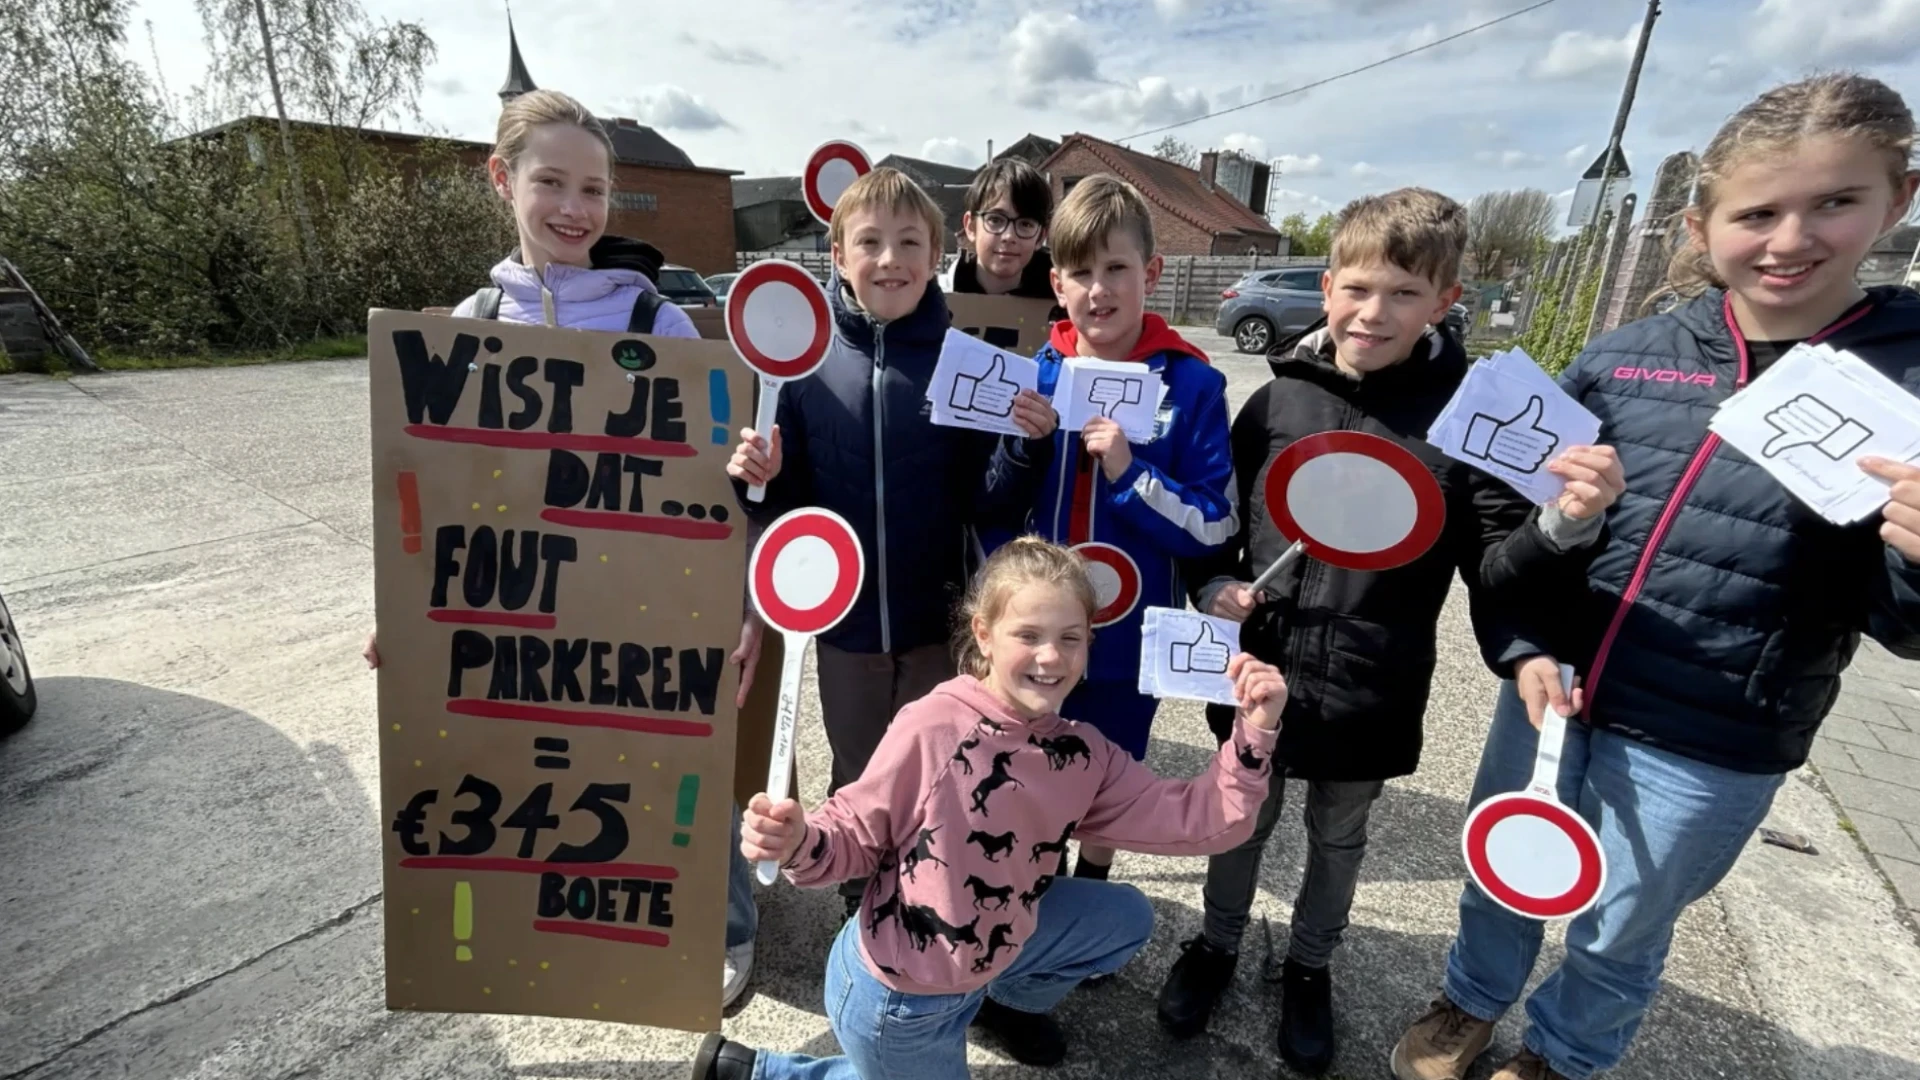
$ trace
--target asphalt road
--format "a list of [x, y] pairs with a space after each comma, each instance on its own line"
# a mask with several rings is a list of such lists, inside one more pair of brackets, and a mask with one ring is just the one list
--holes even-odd
[[[574, 1020], [388, 1013], [383, 1007], [374, 685], [357, 654], [372, 613], [366, 363], [341, 362], [75, 378], [0, 377], [0, 580], [39, 674], [42, 714], [0, 754], [0, 1080], [119, 1076], [220, 1078], [417, 1077], [651, 1078], [684, 1076], [694, 1036]], [[1636, 1080], [1920, 1079], [1920, 945], [1811, 776], [1789, 780], [1772, 823], [1813, 837], [1816, 857], [1755, 844], [1727, 883], [1682, 919], [1663, 993], [1620, 1077]], [[1433, 993], [1456, 917], [1459, 829], [1495, 683], [1474, 656], [1460, 605], [1449, 608], [1421, 773], [1390, 785], [1378, 808], [1351, 931], [1336, 964], [1340, 1077], [1384, 1077], [1386, 1050]], [[1211, 1035], [1175, 1045], [1152, 1022], [1153, 998], [1180, 941], [1198, 928], [1201, 860], [1121, 856], [1116, 875], [1147, 890], [1162, 917], [1151, 946], [1109, 987], [1075, 992], [1062, 1009], [1075, 1047], [1056, 1077], [1273, 1076], [1275, 988], [1259, 978], [1260, 934]], [[760, 1045], [830, 1053], [834, 1044], [821, 1010], [821, 965], [840, 905], [836, 896], [781, 887], [762, 892], [763, 928], [753, 991], [726, 1021], [729, 1035]], [[1197, 771], [1213, 745], [1196, 706], [1164, 708], [1149, 762], [1169, 775]], [[1302, 835], [1291, 814], [1272, 842], [1258, 903], [1281, 949]], [[827, 757], [809, 690], [801, 754], [808, 799], [818, 799]], [[1229, 374], [1236, 403], [1265, 377], [1264, 367], [1196, 334]], [[1042, 1075], [975, 1048], [975, 1074], [996, 1079]], [[1517, 1045], [1517, 1018], [1501, 1026], [1498, 1049]]]

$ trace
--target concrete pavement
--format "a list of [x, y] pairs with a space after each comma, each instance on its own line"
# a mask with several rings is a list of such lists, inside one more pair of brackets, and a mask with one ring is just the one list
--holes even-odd
[[[365, 363], [347, 362], [77, 378], [0, 377], [0, 579], [41, 683], [42, 715], [0, 748], [0, 1080], [94, 1077], [443, 1077], [680, 1078], [697, 1039], [685, 1034], [574, 1021], [387, 1013], [382, 1006], [374, 684], [356, 657], [372, 611]], [[1877, 868], [1845, 832], [1822, 786], [1805, 773], [1787, 782], [1770, 823], [1814, 838], [1815, 857], [1754, 844], [1726, 884], [1682, 920], [1665, 989], [1620, 1078], [1920, 1079], [1920, 949]], [[1449, 608], [1422, 772], [1387, 788], [1346, 946], [1336, 961], [1344, 1078], [1385, 1077], [1385, 1050], [1433, 992], [1456, 919], [1459, 826], [1495, 683], [1473, 655], [1462, 604]], [[1201, 860], [1122, 856], [1116, 873], [1152, 895], [1162, 919], [1151, 946], [1109, 987], [1075, 992], [1062, 1011], [1076, 1043], [1068, 1064], [1043, 1074], [975, 1048], [977, 1076], [1273, 1076], [1275, 988], [1260, 981], [1258, 923], [1233, 993], [1207, 1037], [1175, 1045], [1152, 1022], [1153, 998], [1180, 941], [1198, 929]], [[821, 964], [839, 907], [837, 896], [782, 887], [762, 892], [763, 927], [753, 991], [726, 1023], [729, 1035], [762, 1046], [832, 1052], [820, 998]], [[1197, 771], [1213, 745], [1196, 706], [1165, 708], [1149, 762], [1168, 775]], [[1300, 860], [1300, 829], [1290, 823], [1276, 833], [1258, 900], [1279, 949]], [[827, 757], [809, 690], [801, 753], [808, 800], [820, 798]], [[1264, 365], [1196, 334], [1229, 374], [1236, 403], [1265, 378]], [[1517, 1045], [1518, 1019], [1501, 1026], [1497, 1050]]]

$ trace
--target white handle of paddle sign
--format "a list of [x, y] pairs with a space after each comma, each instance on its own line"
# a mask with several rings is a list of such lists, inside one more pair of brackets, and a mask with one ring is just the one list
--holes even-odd
[[1295, 542], [1264, 571], [1250, 586], [1250, 591], [1257, 595], [1293, 561], [1300, 557], [1305, 552], [1305, 540]]
[[[773, 430], [777, 416], [777, 408], [781, 382], [763, 375], [760, 379], [760, 398], [757, 408], [754, 431], [767, 442], [769, 456], [772, 451]], [[749, 485], [747, 492], [748, 500], [756, 503], [765, 501], [766, 484]]]
[[[806, 635], [784, 634], [785, 645], [776, 719], [766, 790], [770, 802], [775, 805], [789, 797], [799, 701], [805, 651], [809, 639]], [[779, 866], [773, 860], [758, 862], [757, 877], [762, 885], [773, 885], [779, 875]]]
[[[1535, 769], [1528, 790], [1533, 794], [1557, 802], [1559, 798], [1557, 792], [1562, 750], [1569, 718], [1549, 705], [1543, 712]], [[1575, 671], [1571, 665], [1561, 664], [1560, 679], [1563, 691], [1571, 700]]]

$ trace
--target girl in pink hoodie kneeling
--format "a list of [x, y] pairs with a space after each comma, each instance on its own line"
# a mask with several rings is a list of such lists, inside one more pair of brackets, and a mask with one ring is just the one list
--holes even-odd
[[1063, 547], [1026, 537], [997, 550], [976, 578], [966, 608], [965, 673], [900, 711], [861, 778], [809, 815], [795, 802], [756, 797], [744, 815], [741, 852], [750, 860], [776, 860], [796, 886], [824, 886], [860, 876], [872, 878], [860, 910], [836, 938], [825, 977], [829, 1017], [845, 1056], [825, 1059], [755, 1051], [710, 1034], [695, 1059], [693, 1080], [878, 1080], [883, 1077], [966, 1078], [966, 1029], [976, 1023], [992, 1032], [1023, 1064], [1052, 1065], [1065, 1056], [1065, 1035], [1047, 1014], [1079, 981], [1117, 971], [1148, 941], [1154, 916], [1146, 897], [1129, 885], [1053, 876], [1069, 839], [1156, 854], [1201, 855], [1228, 851], [1248, 836], [1268, 788], [1271, 755], [1287, 689], [1279, 671], [1242, 653], [1228, 667], [1241, 707], [1235, 730], [1205, 773], [1188, 780], [1163, 780], [1086, 725], [1060, 719], [1057, 708], [1085, 671], [1096, 599], [1081, 559]]

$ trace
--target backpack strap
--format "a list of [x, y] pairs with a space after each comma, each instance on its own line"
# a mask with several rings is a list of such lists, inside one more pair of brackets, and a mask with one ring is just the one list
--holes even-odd
[[628, 326], [628, 333], [649, 334], [653, 332], [658, 312], [667, 301], [659, 293], [644, 288], [637, 297], [632, 310]]
[[497, 320], [503, 296], [503, 290], [498, 287], [490, 286], [478, 289], [474, 295], [474, 307], [470, 317], [487, 320]]

